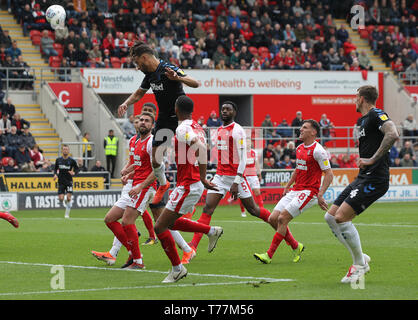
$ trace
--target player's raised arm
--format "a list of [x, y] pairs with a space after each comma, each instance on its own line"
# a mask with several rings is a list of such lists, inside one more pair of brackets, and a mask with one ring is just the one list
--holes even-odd
[[171, 68], [167, 67], [165, 73], [167, 77], [171, 80], [175, 81], [179, 81], [188, 86], [194, 88], [198, 88], [199, 86], [199, 82], [189, 75], [185, 75], [184, 73], [181, 69], [175, 70]]
[[399, 140], [399, 134], [397, 130], [396, 126], [393, 121], [387, 120], [381, 125], [380, 130], [384, 135], [383, 139], [378, 149], [372, 157], [368, 159], [363, 158], [359, 158], [357, 162], [358, 167], [362, 169], [375, 163], [382, 157], [389, 152], [395, 142]]
[[139, 88], [126, 99], [118, 108], [118, 113], [119, 117], [121, 117], [125, 114], [127, 110], [129, 105], [133, 104], [141, 100], [144, 95], [146, 94], [147, 90], [143, 89], [144, 88]]

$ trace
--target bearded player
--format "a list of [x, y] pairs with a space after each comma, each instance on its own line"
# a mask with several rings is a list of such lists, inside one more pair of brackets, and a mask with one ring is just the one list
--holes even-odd
[[146, 93], [151, 88], [155, 96], [158, 106], [158, 118], [156, 122], [152, 148], [152, 167], [160, 185], [153, 201], [154, 204], [160, 202], [170, 185], [165, 176], [165, 167], [162, 159], [167, 146], [173, 137], [178, 124], [178, 120], [175, 111], [175, 102], [178, 97], [185, 95], [183, 88], [183, 84], [196, 89], [200, 84], [190, 76], [185, 74], [180, 68], [157, 58], [154, 50], [148, 45], [141, 41], [137, 41], [130, 49], [130, 55], [137, 69], [143, 72], [145, 76], [138, 90], [133, 93], [128, 99], [119, 106], [118, 112], [121, 117], [126, 111], [129, 105], [133, 104], [140, 100]]
[[[125, 210], [131, 201], [129, 193], [131, 192], [133, 180], [131, 175], [134, 171], [134, 156], [135, 146], [138, 141], [136, 138], [144, 128], [140, 129], [140, 116], [135, 117], [134, 125], [137, 132], [137, 135], [131, 138], [129, 144], [129, 160], [121, 172], [122, 178], [124, 185], [121, 197], [106, 215], [104, 220], [106, 225], [116, 222], [122, 218]], [[116, 258], [122, 246], [122, 244], [115, 235], [112, 247], [108, 252], [102, 252], [92, 251], [92, 255], [96, 257], [97, 259], [105, 262], [109, 265], [113, 265], [116, 261]], [[183, 251], [183, 263], [186, 264], [193, 258], [193, 251], [177, 230], [171, 232], [177, 244]], [[153, 227], [152, 219], [146, 209], [142, 215], [144, 223], [151, 235], [155, 235]], [[149, 204], [155, 220], [157, 219], [165, 205], [164, 199], [160, 203], [154, 204]], [[144, 103], [142, 110], [143, 114], [150, 113], [155, 115], [156, 111], [155, 105], [151, 103]], [[133, 259], [129, 259], [121, 268], [125, 268], [133, 263]], [[143, 244], [151, 244], [148, 241]], [[156, 239], [152, 243], [156, 243]]]
[[375, 107], [378, 96], [378, 90], [372, 86], [363, 86], [358, 89], [356, 97], [356, 109], [361, 115], [357, 123], [360, 132], [359, 145], [359, 151], [360, 157], [357, 162], [360, 171], [355, 181], [345, 188], [325, 215], [325, 219], [333, 233], [351, 254], [353, 262], [345, 276], [341, 279], [341, 283], [350, 283], [358, 281], [365, 274], [370, 271], [370, 257], [363, 253], [359, 233], [351, 221], [386, 193], [389, 187], [389, 151], [395, 142], [400, 139], [396, 126], [384, 111]]

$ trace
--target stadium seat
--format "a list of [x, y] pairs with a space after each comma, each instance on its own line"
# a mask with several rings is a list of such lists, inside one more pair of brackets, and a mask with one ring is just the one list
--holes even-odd
[[31, 38], [32, 44], [36, 46], [40, 46], [41, 42], [41, 35], [33, 35]]
[[59, 68], [61, 66], [61, 62], [62, 58], [58, 56], [50, 56], [49, 59], [49, 63], [50, 67], [55, 68]]
[[62, 45], [58, 43], [55, 43], [54, 42], [53, 47], [57, 52], [59, 57], [62, 57], [64, 52], [64, 50], [63, 45]]
[[369, 32], [365, 29], [363, 29], [359, 31], [360, 35], [361, 38], [364, 39], [368, 39], [369, 35]]
[[11, 157], [5, 157], [3, 158], [2, 159], [2, 164], [3, 166], [7, 166], [8, 164], [8, 162], [11, 158], [13, 161], [13, 158]]
[[127, 59], [127, 57], [122, 57], [121, 60], [121, 64], [125, 63]]
[[258, 49], [256, 47], [252, 46], [250, 46], [249, 48], [248, 46], [248, 51], [252, 54], [254, 54], [252, 55], [258, 54]]
[[32, 38], [34, 36], [41, 36], [41, 32], [38, 30], [31, 30], [29, 34], [30, 34], [30, 38]]
[[375, 27], [374, 25], [370, 25], [366, 27], [366, 29], [370, 35], [373, 31], [374, 31]]
[[381, 32], [383, 32], [385, 27], [384, 25], [379, 25], [378, 27], [378, 31]]
[[113, 27], [114, 28], [115, 28], [115, 24], [113, 20], [114, 19], [104, 19], [104, 23], [105, 25], [109, 22], [111, 22]]
[[394, 32], [395, 28], [395, 26], [391, 25], [389, 26], [388, 27], [388, 32], [390, 33]]
[[133, 38], [131, 38], [135, 40], [136, 38], [136, 34], [133, 32], [125, 32], [124, 37], [126, 39], [128, 39], [128, 35], [131, 34], [133, 35]]
[[117, 57], [111, 57], [110, 61], [114, 69], [115, 68], [120, 68], [121, 66], [121, 60]]
[[269, 49], [266, 47], [262, 46], [258, 48], [258, 52], [260, 56], [264, 53], [267, 53], [265, 52], [269, 53]]

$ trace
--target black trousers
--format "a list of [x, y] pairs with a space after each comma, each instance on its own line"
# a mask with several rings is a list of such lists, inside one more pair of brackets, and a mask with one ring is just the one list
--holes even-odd
[[[110, 155], [106, 155], [107, 171], [109, 171], [111, 174], [111, 178], [114, 178], [114, 174], [116, 162], [116, 156]], [[109, 167], [112, 166], [112, 168]]]

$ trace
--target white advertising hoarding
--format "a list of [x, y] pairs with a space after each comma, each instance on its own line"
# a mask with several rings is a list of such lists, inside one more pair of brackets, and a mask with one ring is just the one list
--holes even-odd
[[[300, 94], [311, 94], [354, 95], [360, 86], [368, 84], [378, 87], [378, 72], [369, 72], [366, 80], [364, 80], [361, 72], [294, 71], [250, 71], [232, 70], [228, 71], [208, 70], [187, 70], [185, 72], [200, 82], [199, 88], [190, 88], [184, 86], [186, 93], [195, 94], [238, 94], [243, 95], [254, 94], [285, 95]], [[94, 69], [83, 69], [84, 76], [97, 93], [104, 94], [129, 94], [138, 89], [144, 77], [143, 73], [134, 69]]]

